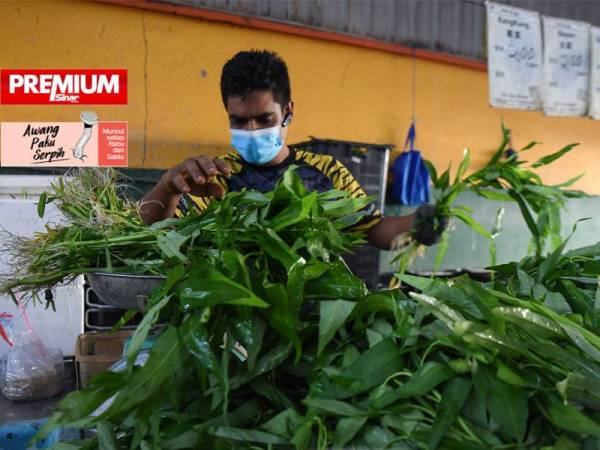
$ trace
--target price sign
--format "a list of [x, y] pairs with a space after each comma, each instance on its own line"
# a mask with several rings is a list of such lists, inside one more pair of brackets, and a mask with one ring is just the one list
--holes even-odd
[[600, 28], [596, 27], [591, 27], [591, 41], [590, 90], [590, 104], [589, 113], [592, 118], [596, 119], [600, 119]]
[[557, 116], [580, 116], [586, 114], [588, 102], [590, 57], [590, 27], [587, 23], [543, 16], [543, 22], [545, 47], [544, 52], [544, 63], [543, 108], [545, 114]]
[[542, 62], [542, 48], [541, 21], [539, 13], [519, 8], [488, 2], [487, 6], [488, 38], [488, 64], [490, 99], [490, 104], [495, 107], [510, 108], [532, 110], [541, 109]]

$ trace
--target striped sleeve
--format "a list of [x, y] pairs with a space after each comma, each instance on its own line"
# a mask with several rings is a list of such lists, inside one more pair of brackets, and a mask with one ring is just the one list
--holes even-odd
[[[192, 209], [198, 212], [201, 212], [207, 209], [214, 199], [211, 197], [201, 197], [188, 194], [183, 194], [175, 210], [175, 217], [180, 218], [186, 215]], [[236, 154], [231, 153], [221, 158], [221, 159], [228, 164], [231, 169], [230, 175], [241, 170], [241, 165]], [[220, 185], [226, 193], [228, 192], [229, 182], [229, 177], [219, 173], [219, 174], [212, 179], [212, 181]]]
[[[323, 173], [331, 179], [335, 189], [347, 192], [351, 197], [356, 198], [367, 197], [366, 193], [359, 183], [345, 166], [334, 158], [330, 156], [322, 169]], [[367, 213], [359, 222], [348, 229], [349, 231], [365, 233], [382, 220], [382, 213], [372, 201], [362, 210]]]

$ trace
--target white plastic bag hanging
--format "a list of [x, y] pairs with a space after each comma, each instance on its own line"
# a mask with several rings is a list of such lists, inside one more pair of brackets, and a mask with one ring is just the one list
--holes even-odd
[[3, 317], [3, 328], [6, 339], [10, 346], [8, 352], [2, 356], [2, 361], [0, 373], [0, 390], [7, 399], [18, 401], [30, 401], [39, 400], [51, 397], [61, 392], [64, 384], [64, 364], [61, 350], [45, 347], [33, 329], [23, 308], [21, 307], [22, 324], [18, 322], [16, 318]]
[[589, 73], [590, 25], [583, 22], [543, 16], [544, 42], [544, 69], [543, 110], [546, 115], [561, 116], [581, 116], [586, 114], [588, 104], [589, 84]]
[[506, 5], [487, 2], [488, 41], [488, 70], [490, 97], [490, 105], [496, 107], [535, 110], [541, 108], [542, 65], [542, 48], [541, 21], [539, 13]]

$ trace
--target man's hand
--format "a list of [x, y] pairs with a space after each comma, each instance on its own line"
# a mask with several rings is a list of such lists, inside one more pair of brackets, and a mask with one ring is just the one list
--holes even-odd
[[145, 223], [150, 224], [174, 216], [177, 205], [182, 194], [190, 194], [201, 197], [213, 196], [219, 198], [225, 194], [222, 187], [213, 181], [213, 177], [220, 173], [226, 175], [230, 175], [230, 167], [220, 159], [206, 156], [198, 156], [187, 159], [181, 163], [165, 172], [158, 183], [143, 197], [140, 209], [140, 213]]
[[159, 183], [166, 192], [171, 195], [176, 195], [184, 193], [190, 193], [195, 196], [204, 197], [212, 196], [220, 199], [225, 193], [222, 187], [211, 179], [219, 173], [229, 176], [230, 168], [226, 163], [217, 158], [211, 158], [207, 156], [197, 156], [185, 160], [165, 173]]
[[414, 236], [415, 240], [424, 245], [429, 246], [438, 243], [442, 234], [448, 226], [448, 218], [438, 213], [435, 206], [430, 204], [423, 204], [416, 209], [414, 221]]

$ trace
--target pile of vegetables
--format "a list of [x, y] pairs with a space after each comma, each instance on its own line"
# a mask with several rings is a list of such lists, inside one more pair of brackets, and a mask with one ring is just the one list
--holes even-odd
[[68, 282], [79, 274], [104, 268], [110, 271], [152, 271], [152, 262], [157, 260], [154, 244], [159, 233], [149, 229], [140, 216], [139, 205], [124, 196], [125, 187], [114, 170], [75, 169], [53, 183], [50, 190], [39, 197], [38, 216], [51, 215], [46, 209], [48, 204], [53, 202], [60, 215], [48, 218], [53, 219], [44, 232], [35, 232], [33, 239], [21, 237], [2, 230], [0, 251], [12, 262], [9, 272], [0, 276], [0, 292], [21, 292], [38, 298], [39, 292], [63, 282]]
[[[562, 241], [547, 255], [540, 249], [520, 262], [496, 266], [494, 281], [483, 283], [464, 277], [447, 280], [400, 275], [404, 288], [369, 292], [339, 258], [363, 240], [343, 230], [361, 219], [361, 209], [370, 199], [352, 199], [342, 192], [309, 193], [293, 170], [288, 171], [272, 193], [248, 191], [228, 194], [205, 211], [144, 226], [134, 204], [116, 198], [106, 203], [105, 195], [117, 188], [113, 175], [82, 172], [70, 183], [84, 183], [90, 205], [67, 198], [68, 184], [61, 181], [40, 204], [52, 199], [73, 225], [57, 225], [34, 237], [36, 245], [23, 239], [19, 244], [31, 250], [22, 270], [5, 278], [2, 285], [6, 290], [44, 289], [75, 274], [96, 270], [164, 274], [167, 280], [153, 292], [142, 320], [129, 344], [125, 371], [99, 373], [85, 390], [67, 395], [39, 436], [60, 425], [96, 430], [96, 434], [81, 441], [58, 444], [61, 449], [194, 449], [491, 449], [600, 449], [600, 288], [600, 244], [567, 252]], [[524, 186], [544, 187], [531, 175], [528, 183], [510, 185], [538, 215], [535, 230], [547, 230], [540, 218], [546, 210]], [[135, 365], [143, 344], [160, 322], [162, 328], [144, 365]], [[511, 165], [497, 181], [503, 190]]]

